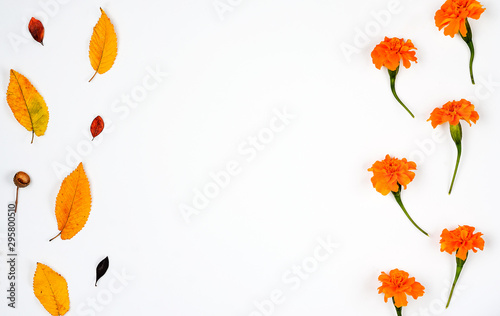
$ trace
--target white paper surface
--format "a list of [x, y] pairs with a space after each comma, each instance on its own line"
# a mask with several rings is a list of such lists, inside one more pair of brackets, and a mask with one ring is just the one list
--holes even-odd
[[[403, 315], [496, 316], [499, 312], [499, 211], [497, 203], [500, 124], [499, 5], [496, 1], [480, 1], [487, 8], [479, 20], [471, 20], [476, 53], [474, 65], [476, 85], [471, 85], [468, 71], [469, 51], [462, 39], [442, 35], [433, 22], [441, 1], [232, 0], [130, 1], [25, 0], [0, 3], [0, 88], [6, 93], [11, 68], [26, 76], [43, 96], [51, 113], [47, 133], [30, 144], [31, 134], [16, 122], [4, 97], [0, 109], [0, 146], [2, 150], [0, 202], [4, 215], [0, 217], [0, 315], [48, 315], [32, 292], [32, 281], [37, 261], [49, 265], [68, 280], [71, 305], [68, 315], [282, 316], [321, 315], [395, 315], [394, 307], [377, 292], [379, 273], [396, 268], [405, 270], [426, 288], [424, 296], [410, 301]], [[58, 233], [53, 206], [62, 180], [82, 160], [92, 188], [92, 211], [85, 228], [72, 239], [47, 241]], [[416, 161], [418, 171], [401, 198], [415, 221], [431, 235], [426, 238], [410, 224], [391, 195], [383, 196], [373, 189], [368, 168], [387, 154]], [[399, 95], [416, 116], [413, 120], [393, 98], [386, 69], [376, 70], [369, 53], [385, 36], [410, 38], [417, 48], [418, 63], [399, 71], [396, 86]], [[453, 193], [447, 194], [457, 153], [446, 125], [433, 129], [427, 119], [434, 108], [463, 97], [471, 101], [481, 117], [473, 127], [463, 122], [463, 155]], [[466, 224], [485, 234], [485, 250], [469, 256], [450, 308], [443, 309], [455, 271], [455, 257], [440, 251], [439, 236], [443, 229]], [[93, 73], [87, 53], [90, 39], [102, 6], [114, 25], [118, 38], [118, 57], [110, 71], [88, 82]], [[12, 176], [21, 169], [30, 174], [32, 185], [20, 191], [17, 225], [17, 309], [7, 307], [7, 205], [16, 199]], [[26, 30], [32, 15], [45, 24], [45, 47], [34, 41]], [[92, 142], [88, 128], [97, 114], [106, 120], [106, 130]], [[94, 288], [95, 266], [108, 255], [111, 269]]]

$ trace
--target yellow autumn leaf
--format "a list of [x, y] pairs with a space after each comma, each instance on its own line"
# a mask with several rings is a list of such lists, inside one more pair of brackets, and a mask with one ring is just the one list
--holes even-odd
[[93, 76], [89, 81], [89, 82], [94, 78], [97, 73], [102, 74], [108, 71], [113, 65], [117, 55], [117, 37], [113, 25], [110, 20], [101, 8], [101, 16], [94, 28], [90, 43], [89, 52], [89, 56], [92, 67], [96, 71]]
[[67, 313], [70, 307], [68, 288], [67, 282], [62, 276], [46, 265], [38, 262], [33, 281], [33, 287], [34, 293], [40, 302], [49, 313], [54, 316], [61, 316]]
[[50, 240], [51, 241], [59, 236], [64, 240], [73, 238], [85, 225], [90, 214], [91, 208], [91, 195], [89, 182], [84, 170], [82, 163], [81, 162], [74, 171], [63, 180], [56, 201], [56, 207], [55, 212], [58, 224], [59, 234]]
[[48, 109], [44, 100], [27, 78], [12, 69], [10, 71], [10, 80], [7, 92], [7, 102], [13, 113], [17, 121], [28, 130], [32, 132], [32, 138], [31, 143], [33, 143], [34, 135], [39, 136], [44, 135], [47, 128], [49, 117]]

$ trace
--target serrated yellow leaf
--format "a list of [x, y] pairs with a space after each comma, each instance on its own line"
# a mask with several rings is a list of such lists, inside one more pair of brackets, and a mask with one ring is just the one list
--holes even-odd
[[41, 263], [37, 263], [37, 266], [33, 280], [33, 287], [34, 293], [40, 302], [49, 313], [54, 316], [61, 316], [67, 313], [70, 307], [68, 288], [66, 280], [59, 274], [49, 267]]
[[88, 81], [90, 82], [94, 78], [97, 73], [102, 74], [108, 71], [113, 65], [117, 55], [117, 37], [113, 25], [110, 20], [101, 8], [101, 16], [94, 28], [90, 43], [89, 52], [89, 56], [92, 67], [96, 71], [92, 78]]
[[33, 143], [34, 135], [39, 136], [44, 135], [47, 128], [49, 117], [48, 109], [44, 100], [27, 78], [12, 69], [10, 71], [10, 80], [7, 92], [7, 102], [13, 113], [17, 121], [28, 130], [32, 132], [32, 138], [31, 143]]
[[52, 240], [60, 235], [62, 240], [70, 239], [76, 235], [85, 225], [90, 214], [91, 208], [91, 195], [89, 182], [84, 170], [82, 163], [81, 162], [74, 171], [63, 180], [56, 201], [56, 207], [55, 211], [58, 224], [59, 234], [50, 240]]

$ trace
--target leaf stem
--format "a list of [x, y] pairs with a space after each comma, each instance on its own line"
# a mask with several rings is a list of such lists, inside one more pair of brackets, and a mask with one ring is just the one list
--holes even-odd
[[414, 118], [414, 115], [413, 114], [405, 105], [400, 99], [397, 94], [395, 88], [395, 80], [399, 70], [399, 65], [396, 69], [396, 70], [393, 71], [389, 69], [388, 70], [390, 77], [390, 82], [391, 90], [393, 94], [396, 99], [413, 118]]
[[33, 143], [34, 139], [34, 130], [32, 130], [32, 134], [31, 145]]
[[398, 182], [399, 189], [398, 192], [392, 192], [397, 202], [403, 211], [406, 216], [414, 226], [424, 234], [427, 236], [429, 236], [428, 234], [415, 223], [406, 210], [402, 202], [401, 197], [401, 186]]
[[54, 237], [49, 240], [49, 242], [50, 242], [61, 235], [62, 231], [60, 232]]
[[89, 82], [93, 80], [92, 79], [96, 76], [97, 72], [97, 70], [92, 77], [89, 81]]

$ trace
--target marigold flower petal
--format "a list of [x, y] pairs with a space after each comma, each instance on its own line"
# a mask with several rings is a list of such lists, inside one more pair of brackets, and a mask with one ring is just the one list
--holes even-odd
[[395, 303], [394, 303], [396, 307], [398, 307], [407, 306], [408, 302], [406, 297], [406, 293], [402, 292], [396, 292], [394, 296]]
[[403, 65], [406, 69], [410, 67], [410, 61], [417, 62], [417, 58], [415, 56], [415, 51], [410, 50], [417, 50], [410, 39], [406, 41], [402, 38], [390, 38], [386, 37], [383, 41], [375, 47], [371, 54], [372, 60], [375, 65], [377, 69], [381, 69], [382, 66], [384, 66], [390, 70], [395, 71], [399, 67], [401, 59], [403, 61]]
[[384, 300], [386, 303], [389, 298], [393, 297], [395, 302], [395, 306], [398, 307], [407, 306], [408, 302], [407, 299], [407, 295], [411, 295], [416, 300], [419, 296], [423, 296], [425, 287], [424, 287], [418, 282], [416, 282], [414, 277], [409, 278], [409, 274], [402, 270], [396, 269], [392, 269], [389, 274], [382, 272], [378, 279], [382, 284], [378, 289], [378, 294], [384, 293]]
[[459, 32], [464, 38], [467, 34], [465, 22], [467, 18], [478, 19], [485, 10], [479, 2], [475, 0], [447, 0], [435, 14], [435, 23], [439, 30], [444, 29], [444, 35], [454, 37]]
[[428, 120], [426, 121], [430, 121], [434, 129], [439, 125], [448, 122], [452, 125], [457, 125], [460, 120], [465, 120], [470, 126], [472, 121], [472, 123], [476, 123], [479, 118], [478, 113], [474, 109], [474, 105], [470, 101], [463, 99], [459, 101], [450, 101], [445, 104], [440, 108], [436, 108], [432, 111]]
[[415, 299], [416, 299], [420, 296], [423, 296], [425, 288], [425, 287], [420, 284], [421, 283], [416, 282], [414, 283], [413, 283], [409, 294]]
[[447, 251], [449, 254], [453, 254], [453, 252], [457, 252], [456, 257], [457, 257], [465, 261], [467, 257], [467, 252], [470, 250], [477, 253], [477, 249], [484, 250], [484, 239], [480, 236], [484, 235], [482, 233], [478, 232], [474, 234], [475, 228], [471, 226], [463, 225], [451, 231], [444, 229], [441, 235], [441, 252]]

